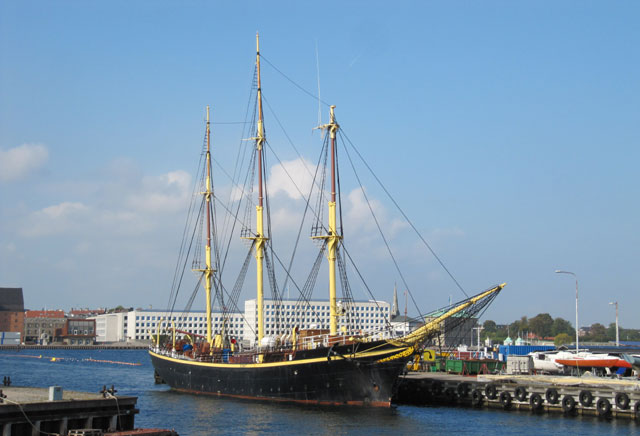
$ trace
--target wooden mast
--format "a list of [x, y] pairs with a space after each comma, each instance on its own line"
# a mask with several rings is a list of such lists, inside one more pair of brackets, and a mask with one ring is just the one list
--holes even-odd
[[210, 107], [206, 106], [206, 170], [205, 191], [200, 193], [205, 196], [205, 210], [207, 226], [207, 230], [205, 252], [205, 267], [202, 269], [194, 269], [194, 271], [204, 272], [204, 280], [206, 299], [207, 337], [207, 343], [212, 344], [211, 300], [212, 278], [215, 271], [212, 266], [211, 245], [211, 230], [212, 226], [211, 217], [211, 201], [213, 193], [212, 190], [211, 171], [210, 120]]
[[207, 231], [207, 239], [205, 260], [206, 264], [205, 280], [206, 298], [207, 332], [207, 342], [211, 343], [212, 338], [211, 317], [211, 300], [212, 276], [213, 272], [211, 260], [211, 193], [212, 195], [211, 170], [210, 141], [210, 109], [207, 105], [207, 119], [206, 123], [207, 147], [207, 162], [206, 197]]
[[255, 240], [255, 256], [257, 263], [257, 306], [258, 340], [258, 346], [260, 346], [264, 335], [264, 303], [263, 270], [264, 248], [267, 239], [264, 235], [263, 220], [263, 147], [265, 140], [263, 120], [263, 114], [261, 88], [260, 61], [259, 42], [259, 35], [256, 33], [256, 59], [257, 81], [258, 116], [256, 142], [258, 173], [258, 204], [256, 207], [257, 218], [256, 227], [256, 235], [253, 239]]
[[331, 198], [328, 203], [329, 211], [329, 224], [328, 235], [317, 237], [323, 239], [327, 239], [328, 252], [327, 256], [329, 263], [329, 289], [330, 323], [330, 335], [337, 335], [338, 314], [336, 296], [336, 268], [337, 248], [339, 241], [342, 237], [337, 233], [336, 204], [336, 164], [335, 160], [336, 154], [336, 135], [340, 125], [336, 124], [334, 111], [335, 104], [330, 107], [330, 123], [319, 126], [319, 128], [328, 130], [331, 142]]

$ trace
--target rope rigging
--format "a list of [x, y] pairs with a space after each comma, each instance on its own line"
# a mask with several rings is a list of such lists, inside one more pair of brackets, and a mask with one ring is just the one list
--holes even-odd
[[[196, 196], [195, 194], [197, 185], [194, 183], [193, 193], [188, 208], [187, 215], [184, 226], [177, 258], [167, 307], [168, 307], [172, 313], [176, 303], [178, 292], [184, 276], [185, 269], [193, 243], [193, 238], [197, 229], [193, 228], [191, 224], [193, 217], [193, 213], [196, 203]], [[201, 153], [197, 167], [199, 172], [203, 162], [204, 153]], [[189, 229], [193, 229], [192, 237], [189, 240], [187, 237]], [[189, 241], [189, 244], [187, 248], [187, 241]], [[179, 266], [183, 264], [182, 268]]]
[[[426, 240], [396, 201], [382, 182], [373, 171], [371, 167], [357, 149], [341, 128], [339, 133], [350, 145], [364, 164], [367, 169], [373, 176], [388, 197], [417, 235], [433, 256], [463, 294], [468, 297], [467, 293]], [[330, 105], [317, 96], [300, 85], [285, 74], [266, 58], [261, 53], [260, 57], [271, 67], [278, 73], [297, 88], [318, 102], [326, 106]], [[301, 157], [296, 148], [293, 149], [299, 154], [297, 155]], [[414, 304], [416, 304], [412, 294], [411, 295]], [[341, 224], [342, 226], [342, 215], [340, 215]], [[340, 173], [338, 171], [338, 178]]]
[[[240, 139], [238, 149], [234, 165], [233, 176], [229, 175], [224, 166], [220, 164], [214, 155], [213, 159], [216, 164], [231, 182], [227, 203], [231, 204], [234, 193], [234, 189], [238, 188], [240, 175], [244, 173], [242, 170], [242, 163], [247, 161], [245, 158], [250, 148], [248, 142]], [[246, 138], [255, 127], [256, 122], [255, 118], [257, 102], [254, 96], [256, 79], [256, 67], [254, 66], [252, 75], [254, 86], [250, 87], [249, 95], [245, 112], [245, 120], [241, 138]], [[226, 264], [233, 236], [238, 219], [237, 219], [242, 201], [238, 201], [238, 206], [235, 214], [225, 214], [222, 229], [222, 240], [227, 242], [224, 256], [221, 267], [223, 269]], [[249, 173], [247, 172], [245, 176], [245, 180], [240, 193], [241, 199], [247, 187]], [[253, 101], [253, 110], [250, 109]], [[250, 168], [252, 163], [248, 163]], [[233, 222], [229, 226], [229, 221]]]
[[308, 276], [296, 302], [296, 321], [303, 324], [307, 321], [307, 312], [305, 307], [310, 307], [312, 308], [311, 319], [316, 319], [316, 321], [321, 322], [320, 316], [315, 312], [309, 302], [316, 282], [326, 248], [326, 240], [318, 252], [318, 253], [315, 261]]
[[[349, 264], [379, 311], [381, 307], [344, 244], [342, 237], [344, 227], [337, 140], [332, 158], [336, 171], [334, 200], [329, 201], [330, 195], [327, 190], [330, 139], [328, 133], [324, 135], [315, 171], [310, 171], [295, 145], [285, 130], [258, 86], [257, 72], [254, 67], [251, 89], [244, 122], [215, 124], [243, 124], [243, 139], [258, 131], [259, 138], [251, 138], [255, 143], [245, 139], [240, 141], [232, 173], [212, 155], [208, 169], [202, 158], [207, 153], [201, 153], [197, 181], [193, 187], [203, 193], [206, 170], [212, 175], [211, 161], [215, 162], [221, 173], [230, 179], [231, 183], [226, 204], [211, 189], [209, 219], [213, 226], [211, 234], [212, 252], [212, 277], [213, 293], [209, 309], [213, 311], [217, 301], [222, 311], [222, 333], [230, 334], [225, 328], [236, 311], [244, 316], [238, 305], [254, 249], [259, 259], [257, 244], [263, 244], [261, 248], [274, 307], [271, 334], [282, 334], [297, 325], [307, 325], [315, 320], [322, 328], [323, 316], [310, 304], [324, 256], [335, 257], [342, 295], [340, 306], [341, 325], [349, 327], [342, 331], [354, 336], [361, 324], [361, 315], [355, 308], [355, 301], [348, 273]], [[267, 155], [265, 148], [270, 151], [306, 203], [289, 262], [286, 267], [277, 255], [272, 238], [271, 205], [269, 194]], [[339, 133], [340, 142], [374, 222], [397, 272], [419, 314], [418, 319], [424, 319], [397, 261], [356, 168], [350, 149], [361, 161], [423, 243], [466, 297], [469, 296], [404, 212], [345, 133], [334, 123], [320, 128], [334, 127]], [[173, 279], [168, 307], [173, 315], [189, 256], [192, 261], [192, 269], [202, 271], [202, 250], [194, 249], [203, 245], [204, 221], [207, 212], [204, 197], [197, 208], [194, 194], [190, 203]], [[312, 179], [308, 194], [303, 192], [267, 140], [262, 118], [257, 119], [258, 95], [261, 95], [291, 146], [295, 151]], [[291, 273], [306, 219], [311, 220], [311, 235], [320, 247], [302, 288], [297, 284]], [[241, 238], [252, 241], [230, 293], [224, 286], [222, 278], [230, 253], [234, 233], [239, 226]], [[260, 216], [254, 223], [257, 170], [261, 174], [258, 197], [264, 199], [264, 228], [260, 234]], [[293, 312], [283, 310], [284, 291], [290, 283], [299, 291]], [[293, 81], [261, 55], [258, 55], [270, 66], [298, 88], [322, 104], [329, 105]], [[189, 297], [183, 315], [190, 311], [205, 275], [201, 273], [194, 290]], [[336, 211], [338, 218], [325, 225], [324, 219], [327, 209]], [[391, 331], [390, 317], [383, 317], [384, 329]], [[475, 313], [485, 308], [494, 297], [475, 308]], [[222, 220], [216, 220], [218, 206], [225, 212]], [[245, 322], [245, 326], [255, 334], [255, 326]], [[335, 279], [330, 284], [334, 300]], [[282, 289], [278, 288], [278, 277], [283, 284]], [[276, 275], [276, 264], [281, 275]], [[194, 228], [190, 235], [187, 228]], [[449, 323], [459, 322], [457, 318]], [[311, 196], [316, 195], [312, 204]], [[241, 209], [244, 215], [240, 220]]]
[[298, 84], [293, 80], [286, 75], [267, 59], [264, 55], [260, 54], [260, 58], [262, 59], [270, 66], [287, 80], [300, 90], [315, 100], [323, 104], [328, 107], [330, 105], [319, 98], [319, 97], [308, 91]]
[[[355, 167], [347, 149], [345, 147], [345, 153], [346, 153], [361, 191], [369, 209], [371, 215], [375, 223], [379, 233], [392, 260], [396, 270], [404, 284], [409, 294], [411, 295], [411, 292], [402, 272], [388, 242], [387, 238], [384, 233], [377, 217], [372, 207], [363, 185], [355, 169]], [[416, 303], [416, 309], [420, 314], [420, 310]], [[412, 295], [412, 299], [415, 305], [415, 301]]]
[[467, 297], [469, 297], [467, 293], [444, 264], [443, 262], [405, 213], [384, 185], [358, 150], [342, 129], [340, 133], [346, 140], [380, 186], [388, 197], [417, 235], [441, 266], [447, 273], [462, 293]]

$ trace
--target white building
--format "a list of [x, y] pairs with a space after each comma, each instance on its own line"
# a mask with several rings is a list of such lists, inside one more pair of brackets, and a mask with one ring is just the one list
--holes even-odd
[[[171, 328], [171, 321], [175, 324], [176, 329], [182, 330], [206, 336], [206, 311], [176, 312], [170, 313], [166, 311], [136, 309], [132, 311], [99, 315], [91, 319], [96, 319], [96, 342], [148, 341], [157, 333], [158, 323], [163, 322], [162, 328]], [[229, 313], [226, 328], [231, 337], [242, 338], [244, 334], [244, 325], [243, 313]], [[212, 330], [214, 334], [222, 328], [223, 314], [215, 311], [212, 315]]]
[[[110, 342], [149, 341], [157, 333], [158, 323], [163, 322], [162, 329], [171, 327], [171, 320], [175, 325], [176, 329], [206, 336], [206, 311], [173, 312], [169, 321], [169, 311], [145, 309], [137, 309], [127, 312], [102, 314], [91, 318], [96, 320], [96, 343]], [[279, 314], [280, 318], [279, 329], [276, 324], [276, 300], [264, 300], [265, 310], [265, 335], [278, 335], [289, 332], [296, 326], [302, 329], [328, 329], [330, 321], [329, 300], [311, 300], [308, 304], [297, 305], [297, 300], [282, 300]], [[389, 325], [391, 305], [385, 301], [370, 300], [354, 302], [350, 304], [338, 302], [339, 311], [343, 313], [338, 319], [338, 329], [350, 334], [385, 330]], [[257, 336], [257, 308], [256, 299], [245, 301], [245, 313], [229, 313], [226, 328], [228, 333], [232, 338], [243, 339], [245, 346], [254, 346]], [[224, 314], [215, 311], [212, 315], [212, 330], [214, 334], [220, 331]]]
[[94, 319], [96, 323], [96, 342], [121, 342], [126, 341], [127, 323], [127, 312], [118, 312], [116, 313], [110, 313], [98, 315], [88, 319]]
[[[329, 300], [312, 300], [307, 304], [298, 304], [298, 300], [281, 300], [279, 314], [279, 329], [276, 321], [277, 313], [276, 300], [264, 299], [264, 327], [265, 335], [278, 335], [289, 332], [296, 326], [302, 329], [328, 329], [330, 321]], [[366, 301], [356, 301], [349, 305], [338, 301], [338, 310], [344, 314], [338, 318], [338, 328], [341, 332], [343, 327], [347, 328], [347, 322], [351, 326], [347, 331], [351, 333], [382, 330], [387, 327], [390, 314], [390, 304], [383, 301], [370, 300]], [[257, 303], [255, 299], [245, 301], [245, 316], [244, 339], [245, 344], [253, 346], [257, 338]]]
[[410, 318], [406, 316], [392, 316], [391, 321], [391, 328], [393, 332], [396, 337], [400, 337], [406, 335], [420, 327], [424, 325], [424, 323], [414, 318]]

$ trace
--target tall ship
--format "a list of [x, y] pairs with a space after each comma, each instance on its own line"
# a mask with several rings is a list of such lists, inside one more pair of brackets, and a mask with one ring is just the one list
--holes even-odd
[[[206, 334], [198, 334], [192, 329], [176, 326], [176, 316], [169, 316], [160, 322], [149, 351], [157, 380], [179, 391], [258, 400], [329, 405], [348, 405], [389, 407], [399, 379], [407, 364], [429, 341], [441, 335], [445, 323], [450, 329], [483, 312], [506, 284], [497, 285], [459, 302], [419, 316], [413, 330], [397, 329], [383, 311], [376, 324], [365, 324], [349, 283], [349, 270], [362, 281], [358, 268], [350, 264], [353, 256], [347, 250], [344, 238], [338, 166], [340, 127], [336, 120], [335, 106], [330, 106], [329, 122], [318, 127], [323, 133], [324, 143], [309, 193], [304, 193], [306, 215], [312, 221], [311, 240], [320, 248], [305, 283], [294, 281], [293, 254], [289, 262], [273, 249], [266, 178], [265, 150], [269, 147], [265, 134], [259, 42], [256, 36], [256, 61], [254, 73], [254, 112], [252, 116], [248, 171], [243, 183], [234, 184], [235, 196], [245, 198], [246, 214], [242, 219], [240, 202], [224, 205], [213, 189], [210, 110], [207, 106], [205, 135], [197, 193], [201, 201], [192, 203], [187, 225], [178, 264], [187, 267], [189, 258], [197, 277], [196, 288], [188, 299], [186, 311], [191, 309], [198, 289], [205, 288]], [[245, 320], [244, 325], [249, 331], [240, 337], [231, 320], [241, 312], [238, 302], [251, 260], [255, 257], [255, 319]], [[230, 236], [236, 229], [249, 247], [233, 287], [226, 287], [221, 277], [227, 266]], [[325, 257], [328, 261], [328, 322], [323, 321], [322, 307], [310, 305], [311, 294]], [[175, 308], [178, 292], [185, 273], [177, 268], [169, 302], [171, 313], [180, 314]], [[226, 210], [229, 231], [219, 233], [218, 209]], [[294, 305], [284, 299], [285, 290], [293, 288], [300, 294]], [[281, 267], [280, 279], [285, 283], [279, 287], [275, 269], [276, 264]], [[271, 289], [271, 297], [265, 305], [265, 288]], [[298, 251], [299, 232], [293, 253]], [[338, 281], [343, 292], [337, 296]]]

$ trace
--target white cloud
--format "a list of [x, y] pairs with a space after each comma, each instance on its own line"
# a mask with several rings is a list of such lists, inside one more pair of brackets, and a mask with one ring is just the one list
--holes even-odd
[[22, 224], [20, 232], [25, 236], [30, 237], [44, 236], [58, 234], [76, 230], [80, 224], [85, 220], [90, 209], [82, 203], [76, 202], [63, 202], [58, 204], [46, 207], [30, 214]]
[[231, 189], [231, 193], [229, 197], [230, 202], [236, 202], [242, 199], [243, 195], [244, 195], [243, 188], [237, 186], [233, 186]]
[[85, 201], [66, 201], [43, 208], [27, 215], [20, 225], [20, 234], [27, 237], [49, 236], [63, 234], [74, 235], [79, 238], [87, 238], [92, 241], [111, 235], [138, 235], [150, 231], [166, 216], [178, 212], [186, 211], [190, 190], [191, 178], [189, 174], [183, 171], [173, 171], [159, 176], [131, 179], [130, 174], [125, 176], [126, 181], [112, 180], [108, 190], [108, 195], [97, 185], [85, 192], [81, 190], [76, 192]]
[[23, 178], [42, 167], [47, 162], [49, 153], [46, 147], [40, 144], [21, 144], [23, 145], [5, 150], [0, 149], [0, 180], [5, 182], [18, 180]]
[[143, 178], [141, 186], [137, 191], [126, 195], [128, 207], [139, 212], [173, 212], [181, 210], [186, 210], [188, 196], [190, 192], [191, 178], [190, 174], [181, 170], [167, 173], [159, 176], [147, 177]]
[[315, 165], [302, 158], [293, 160], [281, 162], [283, 164], [276, 164], [271, 169], [268, 181], [270, 195], [275, 196], [278, 192], [283, 192], [293, 199], [297, 200], [307, 196], [312, 184]]
[[367, 204], [367, 199], [361, 189], [357, 188], [348, 193], [345, 218], [345, 224], [351, 229], [359, 229], [367, 231], [377, 230], [375, 222], [371, 214], [372, 209], [382, 226], [382, 218], [386, 215], [382, 206], [379, 201], [369, 198], [369, 204]]
[[65, 219], [79, 212], [87, 210], [87, 208], [84, 204], [75, 202], [64, 202], [57, 205], [50, 206], [43, 209], [40, 212], [45, 218], [50, 219]]
[[286, 231], [291, 231], [291, 229], [298, 229], [302, 215], [302, 210], [296, 210], [294, 211], [286, 207], [282, 207], [274, 210], [271, 215], [271, 219], [274, 229]]
[[178, 170], [170, 172], [163, 176], [164, 179], [166, 179], [168, 185], [173, 186], [177, 186], [183, 189], [188, 189], [191, 182], [191, 178], [190, 174], [185, 171]]

